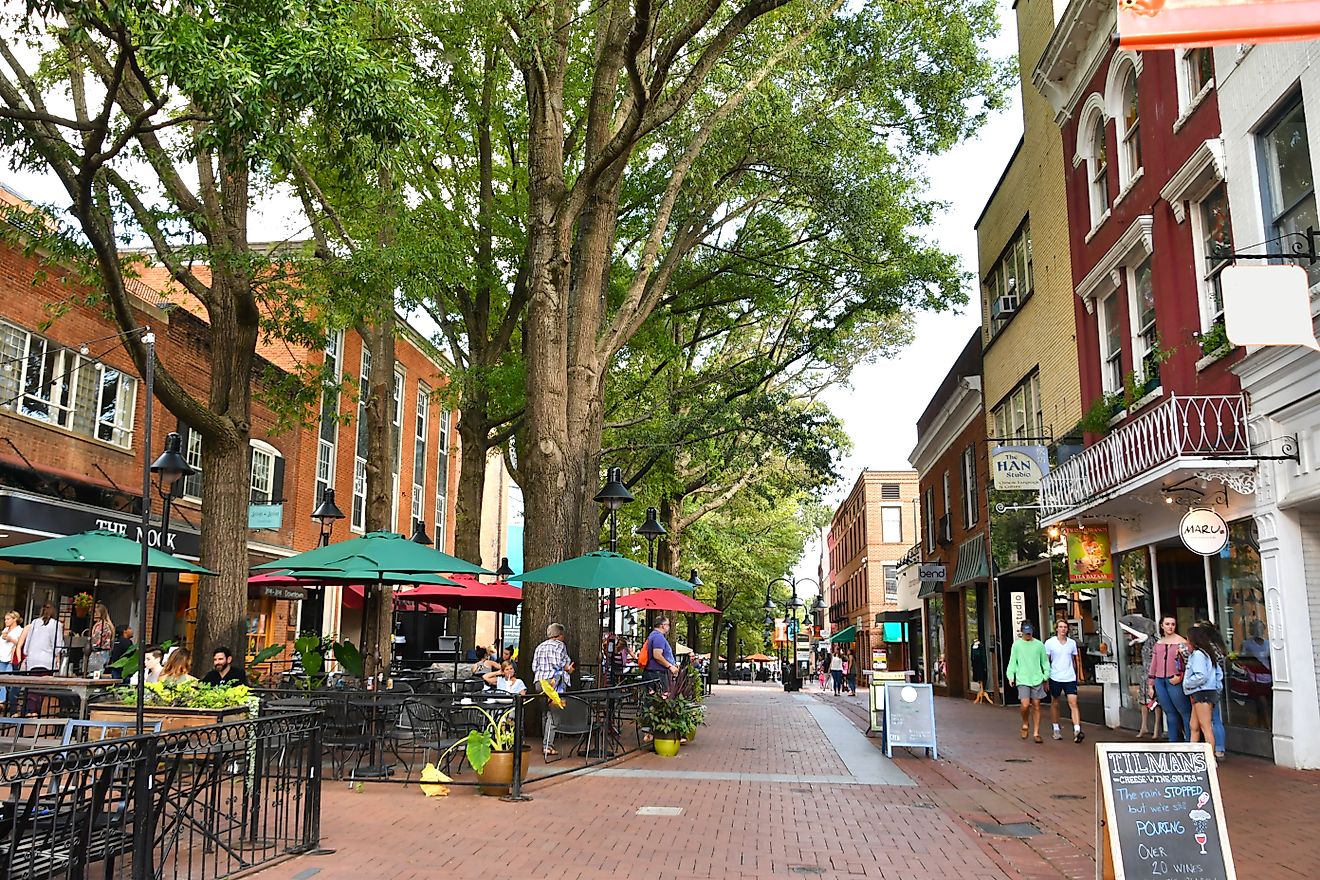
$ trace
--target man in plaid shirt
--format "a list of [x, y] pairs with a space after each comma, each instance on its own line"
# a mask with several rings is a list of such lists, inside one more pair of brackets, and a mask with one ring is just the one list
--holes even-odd
[[[570, 682], [569, 677], [574, 670], [574, 665], [564, 644], [565, 628], [562, 624], [552, 623], [547, 628], [547, 639], [536, 647], [532, 661], [532, 678], [536, 682], [547, 681], [556, 692], [561, 693], [566, 690]], [[543, 736], [544, 755], [548, 757], [559, 754], [554, 748], [556, 708], [549, 707], [545, 716]]]

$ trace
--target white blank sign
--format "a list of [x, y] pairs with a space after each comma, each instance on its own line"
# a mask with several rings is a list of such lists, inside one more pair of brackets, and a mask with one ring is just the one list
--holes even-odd
[[1310, 291], [1306, 271], [1296, 265], [1283, 265], [1227, 266], [1221, 274], [1226, 332], [1232, 344], [1265, 346], [1296, 345], [1319, 350], [1312, 323]]

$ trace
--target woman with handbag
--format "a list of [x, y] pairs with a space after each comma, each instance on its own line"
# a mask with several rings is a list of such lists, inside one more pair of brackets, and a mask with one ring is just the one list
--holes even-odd
[[90, 651], [88, 669], [89, 673], [101, 672], [106, 668], [115, 639], [115, 626], [107, 608], [103, 603], [95, 603], [94, 620], [90, 632]]
[[1158, 701], [1164, 713], [1169, 742], [1186, 742], [1190, 732], [1191, 718], [1191, 703], [1182, 686], [1189, 646], [1187, 640], [1178, 633], [1176, 617], [1166, 615], [1160, 620], [1161, 636], [1154, 646], [1148, 674], [1149, 691]]

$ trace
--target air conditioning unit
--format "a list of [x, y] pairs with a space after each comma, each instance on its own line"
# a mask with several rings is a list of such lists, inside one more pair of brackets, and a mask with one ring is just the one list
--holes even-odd
[[952, 544], [952, 519], [951, 514], [946, 514], [939, 518], [937, 524], [937, 538], [939, 543], [946, 546]]
[[995, 319], [1004, 318], [1015, 313], [1018, 305], [1018, 301], [1016, 295], [1005, 295], [994, 300], [991, 305], [991, 317]]

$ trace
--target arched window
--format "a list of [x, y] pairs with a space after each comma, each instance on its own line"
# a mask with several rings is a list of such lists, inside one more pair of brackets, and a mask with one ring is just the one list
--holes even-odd
[[1098, 226], [1104, 218], [1110, 207], [1108, 180], [1108, 170], [1105, 120], [1103, 115], [1096, 113], [1090, 123], [1090, 153], [1087, 159], [1092, 227]]
[[1118, 133], [1120, 144], [1120, 185], [1125, 188], [1142, 168], [1142, 162], [1140, 140], [1140, 119], [1137, 86], [1137, 73], [1135, 68], [1130, 68], [1122, 80], [1121, 92], [1122, 100]]

